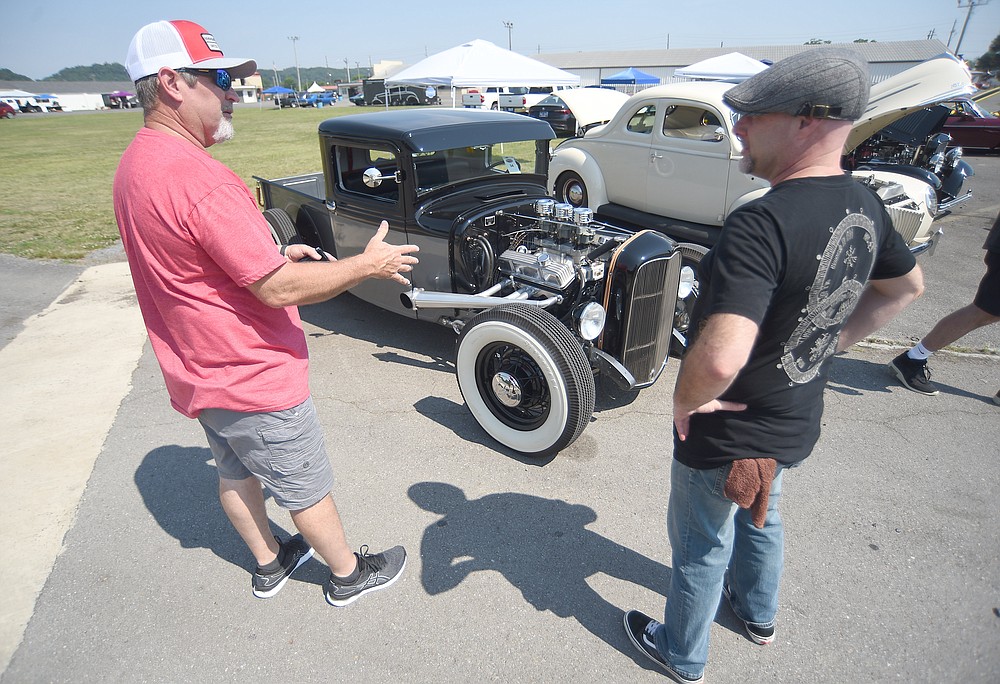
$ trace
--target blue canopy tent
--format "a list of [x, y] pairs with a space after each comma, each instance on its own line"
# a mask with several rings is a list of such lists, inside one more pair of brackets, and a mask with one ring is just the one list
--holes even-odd
[[661, 83], [659, 78], [634, 68], [630, 66], [628, 69], [601, 79], [601, 84], [620, 85], [651, 85]]
[[263, 89], [263, 94], [288, 94], [296, 92], [292, 89], [281, 86], [273, 86], [264, 90]]

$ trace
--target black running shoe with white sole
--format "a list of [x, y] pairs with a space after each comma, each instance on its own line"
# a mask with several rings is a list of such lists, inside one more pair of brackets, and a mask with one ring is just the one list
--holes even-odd
[[402, 546], [397, 546], [377, 554], [367, 554], [368, 546], [362, 546], [359, 554], [355, 553], [358, 563], [359, 576], [355, 581], [348, 583], [332, 574], [325, 585], [325, 596], [328, 603], [339, 607], [348, 605], [365, 593], [385, 588], [393, 584], [401, 575], [405, 567], [406, 553]]
[[769, 627], [762, 627], [746, 621], [739, 617], [732, 605], [732, 599], [731, 590], [727, 582], [723, 587], [723, 593], [730, 605], [730, 608], [737, 617], [742, 622], [749, 637], [758, 645], [767, 645], [772, 643], [775, 639], [775, 629], [773, 625]]
[[704, 676], [689, 677], [682, 674], [669, 665], [657, 650], [654, 639], [654, 634], [660, 623], [639, 611], [631, 610], [625, 613], [623, 621], [625, 630], [635, 647], [648, 658], [659, 665], [671, 679], [682, 684], [698, 684], [704, 681]]
[[929, 396], [939, 395], [939, 390], [930, 380], [931, 374], [926, 360], [915, 360], [910, 358], [905, 351], [890, 362], [889, 367], [904, 386], [912, 391]]
[[277, 594], [283, 587], [293, 572], [313, 556], [314, 551], [304, 539], [301, 534], [296, 534], [284, 543], [275, 537], [281, 547], [278, 557], [281, 561], [280, 568], [274, 572], [270, 573], [265, 572], [258, 566], [252, 577], [252, 590], [255, 597], [262, 598], [269, 598]]

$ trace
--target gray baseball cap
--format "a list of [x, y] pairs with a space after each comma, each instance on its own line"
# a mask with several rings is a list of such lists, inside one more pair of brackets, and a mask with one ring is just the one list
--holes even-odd
[[855, 121], [861, 117], [867, 104], [870, 90], [870, 79], [867, 61], [852, 49], [821, 47], [808, 49], [782, 60], [729, 90], [723, 96], [726, 103], [741, 114], [781, 113], [792, 115]]

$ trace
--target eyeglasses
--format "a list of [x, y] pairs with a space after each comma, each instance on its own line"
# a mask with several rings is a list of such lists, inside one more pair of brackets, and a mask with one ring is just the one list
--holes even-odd
[[223, 91], [227, 91], [231, 89], [232, 85], [232, 78], [228, 71], [223, 69], [212, 70], [206, 69], [181, 68], [176, 71], [212, 76], [214, 76], [215, 84]]

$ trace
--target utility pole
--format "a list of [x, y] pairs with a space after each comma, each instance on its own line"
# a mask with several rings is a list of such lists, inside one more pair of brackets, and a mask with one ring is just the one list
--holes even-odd
[[513, 23], [508, 21], [504, 21], [502, 22], [508, 33], [508, 50], [512, 50], [512, 35]]
[[298, 60], [297, 57], [297, 47], [296, 45], [299, 38], [298, 36], [289, 36], [288, 39], [292, 41], [293, 45], [293, 53], [294, 51], [296, 69], [297, 77], [298, 91], [301, 92], [302, 90], [301, 83], [301, 79]]
[[344, 62], [347, 72], [347, 81], [348, 83], [352, 82], [351, 77], [350, 71], [349, 62], [347, 58], [344, 58]]
[[958, 8], [967, 7], [968, 11], [963, 27], [959, 36], [958, 42], [954, 51], [956, 55], [960, 55], [960, 49], [963, 38], [974, 8], [977, 6], [988, 4], [989, 0], [966, 0], [967, 4], [963, 6], [962, 0], [958, 0]]

